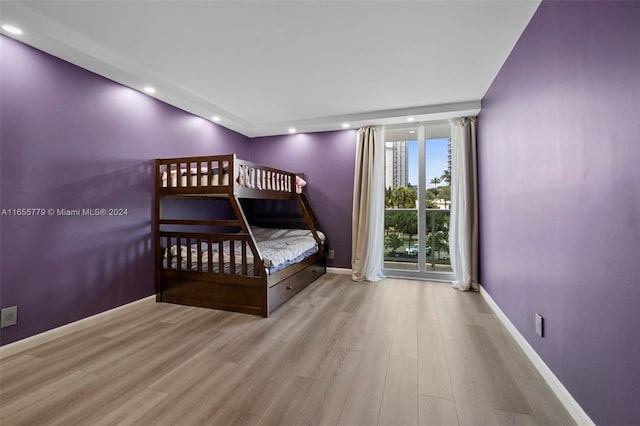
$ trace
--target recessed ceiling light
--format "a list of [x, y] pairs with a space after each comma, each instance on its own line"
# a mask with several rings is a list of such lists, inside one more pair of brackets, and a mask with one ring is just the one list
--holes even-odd
[[407, 117], [406, 120], [407, 122], [411, 122], [415, 121], [415, 118], [413, 117]]
[[350, 127], [350, 124], [348, 123], [343, 123], [342, 126], [342, 128], [346, 129]]
[[5, 24], [6, 25], [2, 25], [2, 29], [7, 32], [15, 35], [19, 35], [23, 34], [23, 31], [19, 28], [11, 25]]
[[414, 134], [415, 132], [415, 130], [410, 130], [409, 132], [410, 134]]
[[210, 119], [215, 122], [220, 122], [221, 118], [218, 116], [214, 116]]
[[156, 93], [156, 89], [150, 86], [145, 86], [143, 90], [147, 93], [149, 94], [153, 94]]
[[290, 132], [291, 134], [296, 133], [296, 129], [294, 128], [289, 128], [288, 130], [289, 134]]

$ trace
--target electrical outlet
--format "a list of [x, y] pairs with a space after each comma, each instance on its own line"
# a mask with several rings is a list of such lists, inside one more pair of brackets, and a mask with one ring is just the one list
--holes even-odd
[[335, 254], [334, 250], [328, 250], [328, 253], [327, 258], [329, 259], [333, 259], [335, 258]]
[[544, 319], [540, 314], [536, 313], [535, 316], [535, 322], [536, 334], [540, 337], [544, 337]]
[[17, 306], [14, 306], [1, 309], [0, 320], [0, 328], [11, 326], [17, 324]]

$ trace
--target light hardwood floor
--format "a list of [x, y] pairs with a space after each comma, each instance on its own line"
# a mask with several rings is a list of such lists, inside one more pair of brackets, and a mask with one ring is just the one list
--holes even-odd
[[386, 425], [572, 425], [572, 419], [508, 333], [478, 294], [454, 291], [450, 285], [390, 278], [378, 283], [353, 283], [347, 275], [325, 275], [266, 319], [248, 315], [168, 304], [153, 304], [0, 361], [0, 422], [3, 426], [52, 424], [77, 425]]

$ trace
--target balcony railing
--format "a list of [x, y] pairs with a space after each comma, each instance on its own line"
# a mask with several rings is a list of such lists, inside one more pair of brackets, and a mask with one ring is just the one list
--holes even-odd
[[[384, 266], [388, 269], [419, 270], [420, 249], [418, 235], [418, 209], [385, 209], [385, 245]], [[425, 231], [425, 246], [423, 250], [425, 258], [425, 271], [451, 272], [449, 249], [449, 230], [450, 210], [440, 209], [425, 209], [426, 219], [423, 227]]]

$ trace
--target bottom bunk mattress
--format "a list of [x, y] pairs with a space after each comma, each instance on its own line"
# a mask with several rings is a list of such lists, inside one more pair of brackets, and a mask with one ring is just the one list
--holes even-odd
[[[216, 242], [202, 241], [198, 250], [198, 244], [184, 245], [173, 245], [164, 251], [162, 269], [171, 269], [241, 275], [254, 275], [254, 264], [252, 251], [248, 245], [244, 245], [244, 257], [246, 261], [246, 271], [243, 270], [243, 246], [240, 241], [225, 241], [220, 244]], [[318, 245], [310, 230], [290, 229], [278, 229], [251, 227], [256, 243], [258, 252], [264, 264], [267, 274], [273, 274], [318, 252]], [[320, 239], [325, 242], [324, 233], [318, 232]]]

